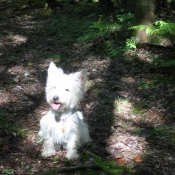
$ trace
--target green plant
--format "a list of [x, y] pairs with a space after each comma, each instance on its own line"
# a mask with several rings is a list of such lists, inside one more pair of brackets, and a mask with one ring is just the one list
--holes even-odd
[[155, 56], [150, 55], [149, 57], [151, 61], [152, 59], [152, 63], [156, 66], [161, 67], [171, 67], [175, 66], [175, 60], [165, 60], [161, 58], [153, 57]]
[[56, 38], [62, 41], [66, 44], [70, 44], [75, 43], [81, 45], [85, 45], [89, 44], [93, 46], [99, 45], [104, 47], [108, 49], [112, 46], [111, 36], [112, 34], [113, 38], [117, 39], [117, 31], [120, 27], [118, 23], [113, 21], [109, 15], [108, 17], [101, 15], [96, 14], [98, 13], [91, 13], [85, 16], [81, 16], [74, 14], [72, 15], [64, 14], [60, 16], [55, 20], [52, 23], [47, 29], [50, 34], [54, 33], [56, 36]]
[[93, 23], [95, 18], [95, 14], [92, 14], [88, 16], [81, 16], [81, 17], [74, 15], [70, 16], [70, 15], [65, 14], [60, 16], [58, 18], [52, 22], [52, 24], [46, 29], [49, 31], [47, 32], [52, 34], [52, 33], [56, 34], [56, 38], [62, 41], [66, 44], [70, 44], [74, 41], [78, 41], [79, 43], [84, 42], [85, 39], [87, 41], [90, 37], [89, 29], [88, 29]]
[[169, 135], [169, 131], [171, 128], [167, 126], [163, 126], [165, 127], [160, 127], [154, 128], [149, 130], [149, 134], [153, 136], [168, 136]]
[[45, 3], [45, 5], [43, 9], [42, 10], [41, 14], [44, 16], [50, 16], [52, 12], [51, 8], [49, 7], [47, 3]]
[[59, 160], [59, 158], [57, 157], [55, 158], [53, 158], [52, 161], [54, 162], [58, 162]]
[[133, 26], [128, 29], [137, 30], [146, 30], [146, 34], [147, 32], [148, 34], [162, 38], [164, 37], [171, 40], [172, 36], [175, 36], [175, 23], [171, 23], [162, 21], [158, 21], [154, 22], [152, 26], [143, 25]]
[[113, 49], [107, 54], [109, 55], [111, 59], [115, 59], [117, 55], [125, 52], [126, 50], [126, 48], [124, 47], [118, 47], [117, 49]]
[[52, 58], [59, 59], [61, 58], [61, 55], [55, 54], [50, 54], [49, 53], [48, 58]]
[[1, 110], [0, 108], [0, 122], [1, 124], [9, 121], [7, 117], [6, 119], [6, 109], [2, 108]]
[[119, 175], [123, 173], [130, 173], [130, 175], [134, 172], [133, 171], [126, 167], [122, 165], [117, 164], [117, 162], [115, 161], [102, 159], [102, 158], [98, 156], [91, 152], [85, 150], [85, 156], [83, 156], [83, 160], [87, 162], [87, 161], [91, 163], [91, 164], [97, 166], [95, 167], [99, 167], [98, 168], [94, 170], [94, 169], [89, 170], [83, 173], [89, 175], [93, 175], [97, 174], [98, 169], [99, 171], [105, 173], [103, 174], [112, 175], [116, 175], [120, 174]]
[[146, 102], [138, 101], [140, 102], [136, 102], [135, 105], [134, 103], [135, 107], [140, 108], [147, 108], [148, 106], [147, 102]]
[[139, 81], [136, 82], [136, 85], [141, 89], [156, 88], [158, 88], [162, 86], [163, 84], [160, 82], [155, 78], [153, 80], [149, 80]]
[[100, 170], [101, 168], [103, 172], [109, 175], [116, 175], [124, 172], [125, 170], [126, 169], [122, 166], [117, 165], [117, 163], [113, 161], [96, 160], [95, 159], [94, 164], [100, 167]]
[[[131, 113], [134, 115], [135, 114], [142, 116], [142, 117], [145, 116], [145, 111], [141, 108], [137, 108], [139, 107], [134, 106]], [[131, 116], [132, 116], [132, 115], [131, 114]]]
[[132, 37], [133, 38], [126, 39], [126, 48], [129, 49], [136, 49], [136, 43], [134, 38]]
[[13, 170], [14, 169], [4, 169], [2, 172], [2, 174], [6, 174], [10, 175]]
[[145, 116], [145, 108], [147, 108], [148, 104], [145, 102], [136, 102], [133, 106], [132, 112], [133, 114], [137, 114], [141, 116]]
[[85, 33], [81, 39], [83, 39], [83, 38], [87, 41], [94, 41], [94, 39], [103, 41], [107, 46], [107, 47], [111, 46], [111, 41], [109, 41], [109, 37], [112, 33], [116, 39], [116, 36], [117, 38], [116, 32], [120, 26], [116, 23], [112, 21], [108, 18], [106, 18], [102, 16], [100, 16], [98, 20], [93, 23], [93, 24], [89, 26], [89, 27], [87, 32], [89, 33]]
[[27, 133], [28, 132], [24, 131], [20, 128], [12, 125], [10, 120], [11, 119], [7, 117], [7, 113], [6, 109], [2, 109], [4, 108], [0, 109], [0, 130], [7, 130], [11, 132], [15, 132], [19, 134], [20, 136], [25, 137]]
[[116, 15], [117, 19], [121, 22], [124, 22], [133, 18], [135, 16], [133, 14], [129, 12], [129, 13], [120, 14]]

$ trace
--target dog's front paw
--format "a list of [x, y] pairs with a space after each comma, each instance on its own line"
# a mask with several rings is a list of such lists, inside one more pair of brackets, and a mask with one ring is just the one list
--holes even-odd
[[75, 160], [79, 158], [79, 153], [78, 155], [77, 151], [73, 151], [75, 152], [68, 152], [66, 155], [67, 159], [71, 160]]
[[55, 154], [56, 153], [55, 150], [46, 150], [48, 151], [44, 150], [46, 151], [42, 151], [42, 156], [45, 157], [49, 157]]

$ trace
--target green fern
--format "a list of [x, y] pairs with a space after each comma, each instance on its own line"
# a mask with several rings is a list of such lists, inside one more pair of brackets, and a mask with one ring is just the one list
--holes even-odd
[[155, 30], [156, 30], [154, 27], [145, 25], [137, 25], [139, 26], [134, 26], [129, 28], [129, 29], [138, 30], [146, 30], [146, 34], [147, 33], [151, 35], [154, 35], [155, 34]]
[[162, 37], [170, 38], [170, 36], [175, 35], [175, 23], [169, 23], [162, 21], [157, 21], [153, 23], [153, 26], [142, 25], [134, 26], [133, 26], [128, 29], [137, 30], [146, 30], [146, 33], [152, 35]]

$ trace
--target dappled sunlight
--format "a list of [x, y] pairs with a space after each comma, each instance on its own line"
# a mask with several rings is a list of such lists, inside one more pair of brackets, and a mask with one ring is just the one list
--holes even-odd
[[[112, 133], [108, 138], [108, 143], [106, 149], [107, 151], [112, 157], [114, 159], [118, 162], [122, 161], [122, 164], [131, 163], [136, 159], [142, 157], [149, 156], [151, 152], [152, 148], [150, 146], [148, 139], [149, 134], [154, 131], [146, 129], [145, 129], [144, 125], [151, 128], [155, 128], [159, 127], [164, 126], [165, 123], [163, 119], [162, 114], [148, 108], [144, 108], [144, 103], [140, 101], [134, 102], [127, 99], [124, 99], [119, 97], [115, 99], [114, 104], [114, 115], [116, 116], [115, 123], [112, 127]], [[121, 78], [121, 80], [127, 82], [127, 78]], [[128, 81], [128, 84], [133, 83], [133, 81]], [[141, 158], [139, 161], [143, 161], [145, 160]]]
[[126, 121], [127, 118], [128, 122], [133, 122], [134, 125], [138, 125], [139, 127], [139, 124], [144, 123], [148, 126], [153, 127], [161, 126], [165, 124], [164, 118], [163, 117], [163, 113], [153, 109], [147, 108], [144, 106], [147, 105], [143, 102], [139, 101], [133, 102], [135, 103], [128, 101], [130, 100], [119, 98], [117, 98], [114, 103], [114, 115]]
[[[1, 89], [0, 92], [0, 106], [4, 106], [8, 105], [8, 103], [12, 102], [11, 99], [11, 94], [10, 93], [6, 91]], [[15, 103], [16, 98], [14, 101]]]
[[129, 84], [133, 84], [133, 86], [136, 82], [136, 80], [134, 78], [130, 77], [121, 77], [121, 81], [126, 83]]
[[115, 100], [114, 105], [114, 114], [117, 116], [119, 116], [127, 119], [132, 117], [132, 112], [133, 110], [132, 103], [131, 103], [127, 100], [123, 99], [119, 99], [119, 98]]
[[13, 35], [9, 37], [13, 40], [12, 41], [13, 45], [15, 46], [16, 45], [20, 45], [27, 42], [27, 37], [26, 37], [22, 35]]
[[20, 76], [24, 75], [24, 72], [26, 69], [24, 66], [20, 65], [16, 66], [13, 66], [9, 68], [8, 67], [7, 73], [8, 71], [8, 74], [15, 76]]
[[11, 45], [15, 46], [23, 44], [27, 42], [28, 38], [25, 36], [17, 34], [17, 35], [10, 34], [7, 36], [2, 38], [4, 38], [4, 39], [2, 43], [0, 43], [0, 46], [3, 47], [8, 47], [6, 46]]
[[150, 56], [150, 54], [147, 50], [147, 53], [145, 53], [145, 50], [140, 49], [136, 55], [136, 51], [134, 50], [129, 50], [125, 51], [124, 55], [126, 60], [128, 60], [132, 61], [134, 59], [132, 58], [137, 58], [137, 59], [146, 63], [151, 64], [153, 63], [153, 61]]
[[[104, 160], [104, 168], [118, 170], [118, 166], [106, 166], [108, 161], [123, 165], [121, 166], [137, 173], [135, 174], [160, 174], [171, 175], [174, 173], [168, 173], [168, 169], [174, 170], [175, 164], [174, 160], [175, 130], [174, 115], [175, 117], [174, 102], [174, 67], [170, 70], [168, 66], [175, 62], [164, 64], [166, 60], [174, 59], [172, 49], [166, 48], [159, 45], [149, 45], [145, 44], [142, 48], [136, 48], [130, 40], [130, 47], [126, 47], [127, 42], [131, 32], [128, 28], [133, 20], [130, 13], [123, 11], [110, 11], [106, 13], [106, 9], [96, 7], [97, 3], [92, 4], [87, 8], [86, 3], [72, 5], [68, 12], [68, 4], [64, 4], [63, 8], [54, 8], [48, 16], [42, 14], [42, 8], [38, 8], [33, 6], [22, 6], [26, 2], [18, 1], [12, 1], [5, 0], [0, 5], [4, 14], [1, 15], [2, 20], [0, 38], [0, 50], [1, 62], [0, 71], [1, 75], [0, 80], [0, 124], [3, 120], [3, 129], [0, 125], [0, 154], [2, 155], [0, 171], [13, 169], [13, 174], [24, 174], [28, 173], [35, 174], [46, 173], [53, 169], [57, 171], [63, 167], [94, 166], [98, 159]], [[88, 74], [84, 97], [76, 109], [82, 111], [85, 121], [89, 127], [90, 133], [92, 139], [91, 143], [80, 149], [81, 158], [75, 161], [69, 162], [65, 159], [65, 151], [59, 149], [54, 156], [48, 158], [44, 158], [40, 155], [42, 143], [38, 135], [40, 119], [48, 112], [49, 106], [47, 103], [45, 89], [47, 77], [47, 70], [51, 61], [64, 70], [67, 74], [87, 68]], [[96, 170], [90, 169], [83, 171], [75, 170], [74, 174], [111, 174], [103, 170], [103, 165], [99, 165]], [[147, 173], [147, 171], [139, 172], [139, 167], [144, 168], [153, 173]], [[117, 174], [131, 174], [130, 172], [124, 171]], [[4, 145], [9, 146], [8, 150], [3, 150]], [[166, 55], [168, 51], [172, 55]], [[32, 153], [36, 151], [36, 156]]]
[[123, 158], [128, 162], [126, 163], [131, 163], [136, 156], [140, 156], [139, 157], [146, 153], [149, 149], [148, 142], [147, 142], [145, 137], [144, 136], [140, 136], [133, 134], [130, 130], [129, 132], [129, 128], [128, 127], [128, 131], [124, 133], [119, 132], [115, 132], [113, 135], [108, 138], [108, 145], [110, 145], [106, 147], [106, 149], [112, 156], [115, 160]]

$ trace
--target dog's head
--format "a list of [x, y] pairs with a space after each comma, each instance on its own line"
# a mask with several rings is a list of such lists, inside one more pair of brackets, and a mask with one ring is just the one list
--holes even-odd
[[47, 101], [50, 105], [53, 110], [62, 112], [66, 108], [75, 108], [80, 100], [82, 99], [84, 91], [84, 86], [86, 82], [87, 76], [87, 70], [82, 70], [82, 71], [71, 74], [65, 74], [61, 68], [57, 68], [53, 62], [51, 62], [49, 67], [48, 70], [48, 76], [46, 86], [46, 97]]

